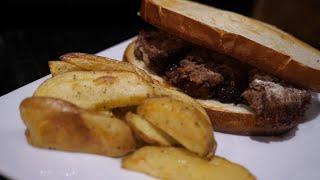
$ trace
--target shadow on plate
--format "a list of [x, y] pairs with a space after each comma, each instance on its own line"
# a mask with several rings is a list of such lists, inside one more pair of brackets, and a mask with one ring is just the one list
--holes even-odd
[[308, 110], [307, 110], [303, 120], [302, 123], [305, 123], [310, 121], [316, 118], [320, 115], [320, 96], [316, 93], [310, 93], [312, 94], [311, 105]]
[[[319, 95], [316, 93], [311, 92], [312, 95], [311, 104], [306, 112], [301, 124], [306, 123], [317, 118], [320, 114], [320, 104]], [[250, 139], [261, 142], [266, 143], [275, 142], [279, 142], [289, 140], [295, 136], [296, 132], [298, 129], [298, 127], [296, 127], [281, 135], [277, 136], [251, 136]]]
[[264, 142], [262, 143], [278, 142], [289, 140], [295, 136], [296, 132], [298, 129], [298, 127], [296, 127], [287, 132], [283, 134], [276, 136], [252, 136], [249, 138], [255, 141]]

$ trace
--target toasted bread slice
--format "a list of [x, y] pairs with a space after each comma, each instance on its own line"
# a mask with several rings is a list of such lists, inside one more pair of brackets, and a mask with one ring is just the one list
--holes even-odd
[[[283, 133], [291, 129], [296, 126], [300, 122], [296, 121], [292, 121], [290, 124], [284, 125], [282, 124], [280, 125], [271, 121], [263, 121], [263, 123], [259, 122], [256, 118], [254, 113], [249, 107], [243, 106], [237, 106], [233, 104], [224, 104], [214, 100], [204, 100], [196, 99], [206, 110], [209, 116], [215, 131], [230, 133], [234, 134], [249, 135], [275, 135]], [[126, 48], [124, 56], [124, 60], [146, 71], [152, 77], [165, 84], [165, 80], [159, 76], [155, 74], [149, 69], [147, 67], [142, 60], [137, 59], [134, 54], [135, 44], [135, 40]]]
[[314, 48], [290, 35], [270, 25], [232, 12], [225, 11], [190, 1], [182, 0], [142, 0], [140, 13], [142, 18], [147, 22], [181, 38], [194, 43], [233, 57], [245, 63], [249, 64], [292, 83], [305, 88], [320, 92], [320, 52]]

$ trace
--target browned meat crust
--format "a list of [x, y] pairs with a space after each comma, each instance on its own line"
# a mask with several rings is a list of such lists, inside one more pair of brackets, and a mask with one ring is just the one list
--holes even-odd
[[183, 53], [187, 48], [189, 44], [181, 39], [175, 37], [161, 31], [141, 31], [138, 37], [135, 50], [134, 52], [136, 57], [143, 60], [148, 67], [153, 71], [157, 73], [163, 73], [169, 63], [172, 63], [175, 59], [179, 59]]
[[291, 86], [282, 83], [276, 78], [269, 75], [256, 73], [252, 76], [252, 80], [249, 85], [249, 87], [242, 95], [249, 105], [256, 112], [258, 119], [265, 121], [274, 121], [274, 124], [290, 124], [291, 122], [301, 118], [303, 116], [308, 104], [310, 103], [311, 97], [310, 93], [308, 91], [295, 88]]

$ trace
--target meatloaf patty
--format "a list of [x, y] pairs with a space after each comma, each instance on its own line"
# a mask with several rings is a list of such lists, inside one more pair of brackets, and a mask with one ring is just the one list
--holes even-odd
[[230, 57], [186, 42], [174, 36], [158, 30], [141, 31], [136, 42], [135, 55], [138, 59], [142, 59], [148, 67], [152, 71], [166, 79], [171, 84], [178, 87], [192, 97], [203, 99], [214, 99], [224, 103], [239, 103], [246, 104], [253, 109], [260, 120], [267, 121], [274, 121], [278, 123], [286, 124], [301, 117], [307, 109], [307, 106], [310, 102], [311, 96], [309, 91], [296, 88], [286, 83], [275, 77], [259, 71], [241, 63]]

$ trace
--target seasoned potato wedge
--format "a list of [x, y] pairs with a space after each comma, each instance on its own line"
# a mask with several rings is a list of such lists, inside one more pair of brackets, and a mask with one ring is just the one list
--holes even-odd
[[[121, 61], [117, 61], [110, 58], [99, 56], [91, 54], [76, 52], [71, 52], [66, 54], [65, 54], [61, 56], [60, 57], [61, 60], [68, 62], [68, 61], [73, 62], [79, 61], [86, 60], [97, 62], [105, 63], [105, 61], [114, 61], [119, 62]], [[87, 62], [89, 61], [85, 61], [83, 62]], [[80, 64], [82, 64], [81, 62]]]
[[192, 106], [181, 101], [167, 97], [163, 97], [161, 98], [155, 98], [147, 99], [142, 105], [138, 106], [137, 111], [138, 115], [139, 115], [151, 123], [151, 124], [160, 129], [172, 137], [178, 142], [189, 150], [196, 153], [202, 157], [210, 157], [215, 153], [216, 143], [213, 136], [211, 124], [208, 121], [206, 116], [198, 110]]
[[[243, 174], [244, 177], [247, 170], [248, 174], [250, 174], [247, 169], [240, 165], [236, 163], [234, 163], [222, 157], [216, 156], [214, 156], [209, 162], [209, 164], [211, 164], [217, 167], [225, 169], [225, 171], [235, 172], [239, 173], [239, 177], [241, 173], [242, 174]], [[252, 179], [255, 179], [253, 175], [251, 175]]]
[[242, 167], [236, 164], [227, 161], [219, 158], [220, 163], [211, 163], [199, 157], [195, 154], [186, 150], [181, 148], [167, 147], [160, 147], [146, 146], [136, 151], [132, 154], [124, 158], [122, 162], [122, 166], [123, 168], [148, 174], [162, 179], [175, 180], [251, 180], [256, 179], [249, 171]]
[[210, 119], [205, 110], [200, 104], [191, 97], [175, 89], [159, 86], [154, 85], [155, 89], [155, 94], [160, 97], [168, 97], [179, 100], [192, 106], [197, 109], [206, 117], [207, 121], [211, 124], [211, 123]]
[[153, 145], [170, 146], [177, 144], [177, 142], [172, 138], [161, 130], [155, 127], [149, 122], [138, 115], [134, 113], [130, 112], [129, 111], [126, 115], [126, 120], [136, 135], [137, 136], [145, 142], [145, 143]]
[[112, 59], [94, 55], [82, 53], [69, 53], [60, 57], [60, 59], [71, 64], [73, 64], [83, 69], [93, 71], [122, 71], [133, 72], [138, 74], [143, 77], [143, 78], [149, 82], [156, 82], [156, 81], [152, 79], [149, 75], [142, 70], [126, 62], [114, 60]]
[[39, 86], [33, 96], [45, 96], [59, 98], [73, 103], [78, 106], [86, 109], [101, 110], [106, 110], [117, 107], [122, 107], [136, 105], [140, 104], [151, 95], [154, 93], [153, 87], [137, 74], [129, 72], [111, 71], [75, 71], [61, 74], [49, 79]]
[[48, 63], [50, 71], [53, 77], [54, 76], [67, 72], [74, 71], [78, 71], [83, 70], [83, 69], [79, 67], [69, 63], [62, 61], [49, 61]]
[[126, 123], [112, 116], [112, 113], [105, 113], [91, 112], [80, 108], [68, 102], [57, 99], [45, 97], [32, 97], [24, 100], [20, 105], [20, 113], [24, 122], [27, 127], [26, 134], [29, 143], [35, 146], [43, 148], [52, 148], [61, 150], [91, 153], [104, 155], [114, 157], [122, 156], [134, 150], [136, 146], [131, 130]]

